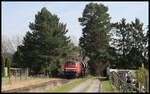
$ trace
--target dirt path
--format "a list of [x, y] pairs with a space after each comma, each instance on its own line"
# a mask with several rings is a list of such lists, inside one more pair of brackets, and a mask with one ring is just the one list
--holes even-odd
[[69, 91], [70, 92], [79, 92], [85, 88], [87, 87], [87, 85], [91, 83], [92, 79], [89, 79], [87, 80], [76, 87]]
[[76, 87], [69, 91], [70, 92], [100, 92], [100, 80], [98, 79], [89, 79], [87, 80]]
[[97, 79], [93, 79], [92, 83], [89, 88], [88, 88], [86, 92], [101, 92], [99, 91], [100, 89], [99, 90], [100, 86], [100, 81]]

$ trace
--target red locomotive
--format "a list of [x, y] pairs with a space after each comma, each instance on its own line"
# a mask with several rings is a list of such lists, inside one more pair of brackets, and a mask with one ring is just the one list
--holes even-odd
[[66, 77], [70, 77], [71, 76], [76, 77], [85, 76], [88, 72], [88, 67], [87, 60], [85, 61], [80, 62], [71, 60], [72, 61], [67, 61], [64, 66], [64, 74]]

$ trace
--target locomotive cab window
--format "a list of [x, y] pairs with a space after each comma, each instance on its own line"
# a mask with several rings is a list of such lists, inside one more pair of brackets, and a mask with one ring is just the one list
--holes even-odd
[[75, 62], [66, 62], [65, 66], [66, 64], [66, 66], [75, 65]]

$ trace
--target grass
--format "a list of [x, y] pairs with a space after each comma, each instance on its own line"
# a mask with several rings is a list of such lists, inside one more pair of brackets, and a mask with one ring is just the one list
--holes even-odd
[[138, 92], [128, 89], [128, 93], [136, 93]]
[[109, 80], [105, 80], [107, 81], [102, 81], [102, 92], [114, 92], [114, 90]]
[[66, 84], [53, 90], [46, 90], [46, 92], [67, 92], [73, 88], [77, 86], [81, 83], [91, 78], [92, 78], [92, 76], [88, 76], [85, 78], [79, 78], [79, 79], [74, 81], [71, 83]]

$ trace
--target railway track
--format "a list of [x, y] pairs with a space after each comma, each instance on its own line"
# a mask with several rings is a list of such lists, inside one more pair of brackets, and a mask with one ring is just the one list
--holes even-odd
[[42, 83], [36, 85], [32, 85], [24, 87], [14, 89], [2, 91], [3, 93], [10, 92], [29, 92], [33, 90], [37, 90], [35, 89], [41, 90], [46, 89], [46, 88], [51, 86], [52, 87], [56, 87], [61, 84], [62, 85], [63, 85], [76, 79], [64, 79], [62, 80], [54, 80]]

